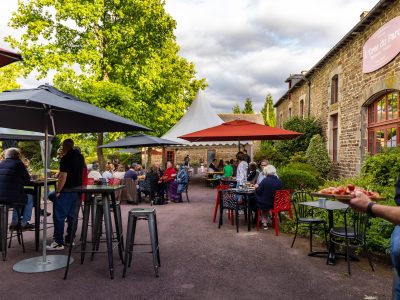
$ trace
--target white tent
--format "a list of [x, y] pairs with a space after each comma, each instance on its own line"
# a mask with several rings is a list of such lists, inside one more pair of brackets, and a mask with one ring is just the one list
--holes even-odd
[[183, 117], [166, 133], [161, 138], [166, 139], [181, 143], [185, 146], [219, 145], [237, 145], [237, 141], [228, 142], [224, 141], [218, 142], [191, 142], [178, 138], [178, 137], [186, 134], [222, 124], [223, 120], [219, 117], [210, 104], [202, 91], [199, 91], [195, 99], [192, 103]]

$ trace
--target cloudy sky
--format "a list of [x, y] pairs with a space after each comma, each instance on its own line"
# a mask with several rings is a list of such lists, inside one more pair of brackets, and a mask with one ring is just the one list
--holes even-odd
[[[181, 49], [180, 54], [195, 63], [199, 78], [205, 77], [209, 85], [206, 91], [206, 95], [217, 112], [230, 112], [233, 105], [237, 103], [243, 105], [244, 98], [249, 97], [254, 101], [255, 110], [260, 110], [267, 93], [271, 93], [275, 101], [284, 93], [288, 86], [283, 81], [292, 73], [296, 73], [310, 68], [359, 21], [361, 11], [370, 10], [379, 0], [304, 0], [300, 1], [286, 0], [166, 0], [166, 9], [177, 22], [176, 36]], [[6, 26], [17, 5], [17, 0], [0, 0], [1, 7], [0, 16], [0, 47], [10, 48], [3, 41], [4, 36], [15, 33]], [[38, 82], [32, 77], [21, 80], [23, 87], [37, 86]], [[41, 82], [51, 81], [47, 79]]]

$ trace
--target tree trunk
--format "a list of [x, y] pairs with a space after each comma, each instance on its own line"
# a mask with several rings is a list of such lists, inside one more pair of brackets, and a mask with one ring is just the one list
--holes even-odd
[[97, 153], [98, 161], [100, 169], [102, 172], [105, 171], [105, 161], [104, 157], [103, 150], [102, 148], [99, 148], [99, 146], [103, 145], [104, 137], [103, 133], [97, 133]]

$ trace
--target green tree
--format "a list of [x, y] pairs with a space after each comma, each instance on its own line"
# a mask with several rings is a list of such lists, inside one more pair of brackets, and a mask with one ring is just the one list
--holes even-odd
[[[24, 75], [36, 70], [39, 79], [47, 76], [51, 70], [55, 71], [54, 84], [62, 89], [68, 88], [70, 92], [76, 90], [85, 94], [84, 100], [95, 101], [86, 93], [88, 85], [95, 85], [105, 92], [110, 88], [110, 94], [115, 94], [115, 87], [101, 82], [112, 82], [129, 88], [132, 95], [122, 107], [121, 101], [99, 101], [103, 108], [110, 110], [155, 129], [155, 133], [159, 135], [166, 131], [180, 118], [195, 96], [199, 88], [205, 88], [205, 79], [196, 80], [194, 65], [178, 55], [179, 47], [173, 34], [176, 24], [170, 15], [165, 12], [163, 0], [84, 1], [80, 0], [29, 0], [19, 2], [18, 9], [13, 15], [10, 24], [13, 28], [23, 31], [22, 38], [16, 39], [10, 36], [6, 40], [15, 48], [19, 48], [24, 57]], [[97, 144], [102, 145], [104, 138], [104, 134], [97, 134]], [[104, 163], [102, 150], [98, 149], [99, 162]]]
[[322, 177], [326, 178], [330, 172], [332, 168], [332, 163], [329, 157], [324, 140], [323, 139], [320, 134], [315, 134], [311, 139], [305, 155], [306, 157], [307, 163], [314, 167], [322, 176]]
[[274, 127], [276, 126], [276, 117], [275, 110], [273, 104], [273, 99], [271, 93], [267, 94], [264, 105], [261, 111], [264, 120], [264, 124], [269, 126]]
[[252, 101], [250, 98], [246, 98], [244, 106], [244, 109], [242, 111], [243, 114], [254, 114], [253, 108]]
[[14, 63], [7, 66], [0, 68], [0, 92], [7, 90], [20, 88], [20, 85], [16, 82], [17, 77], [21, 76], [22, 72], [21, 67], [19, 63]]
[[241, 112], [240, 106], [237, 104], [235, 104], [232, 109], [234, 115], [235, 114], [240, 114]]

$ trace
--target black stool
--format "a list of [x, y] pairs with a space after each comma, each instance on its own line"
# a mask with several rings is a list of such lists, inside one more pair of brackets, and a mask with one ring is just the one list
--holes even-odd
[[[160, 258], [157, 225], [155, 209], [153, 208], [134, 208], [129, 211], [128, 216], [128, 221], [126, 241], [125, 254], [124, 262], [123, 277], [125, 277], [127, 268], [131, 266], [133, 253], [133, 245], [151, 245], [152, 250], [150, 252], [140, 251], [136, 251], [134, 252], [148, 253], [152, 253], [153, 257], [153, 264], [156, 276], [158, 277], [158, 270], [160, 266], [161, 268]], [[151, 244], [134, 244], [136, 226], [137, 220], [147, 220], [148, 222], [150, 238]]]
[[[0, 246], [0, 250], [2, 254], [2, 257], [3, 261], [6, 261], [7, 253], [7, 238], [8, 224], [8, 212], [11, 207], [8, 205], [4, 204], [0, 204], [0, 240], [1, 238]], [[25, 250], [23, 238], [20, 219], [22, 207], [16, 207], [17, 211], [18, 218], [17, 229], [17, 235], [19, 243], [22, 245], [23, 253], [25, 253]], [[10, 241], [10, 246], [11, 244], [11, 240], [13, 236], [11, 232]]]

